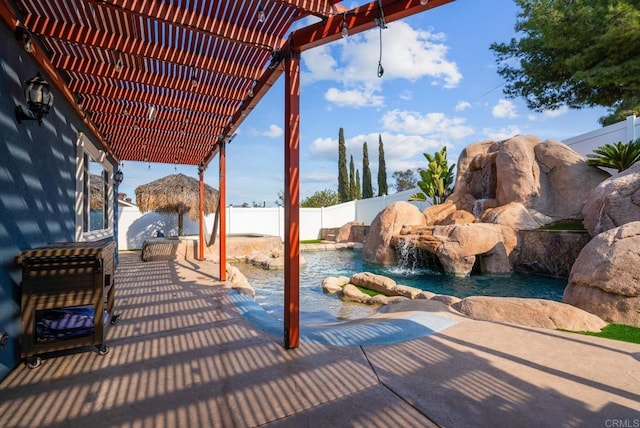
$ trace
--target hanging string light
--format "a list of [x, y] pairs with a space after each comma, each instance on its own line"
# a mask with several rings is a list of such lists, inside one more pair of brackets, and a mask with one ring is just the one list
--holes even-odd
[[198, 84], [198, 80], [195, 73], [193, 66], [191, 69], [191, 80], [190, 78], [192, 88], [195, 88]]
[[348, 37], [349, 33], [348, 25], [346, 19], [346, 13], [344, 13], [343, 16], [343, 21], [342, 25], [341, 34], [342, 38], [344, 38]]
[[122, 58], [120, 53], [118, 53], [118, 58], [115, 64], [114, 68], [115, 72], [119, 74], [122, 70], [123, 66]]
[[256, 86], [258, 82], [258, 81], [254, 79], [250, 88], [248, 92], [248, 96], [251, 97], [255, 96], [254, 95], [254, 89]]
[[377, 74], [378, 78], [382, 77], [384, 73], [384, 69], [381, 62], [382, 60], [382, 30], [387, 28], [386, 22], [385, 20], [383, 7], [382, 0], [378, 0], [379, 10], [380, 14], [379, 18], [374, 19], [375, 24], [379, 27], [379, 58], [377, 70]]
[[260, 3], [258, 9], [258, 21], [259, 23], [263, 23], [264, 22], [266, 17], [265, 14], [264, 8], [262, 4], [263, 3]]
[[384, 73], [384, 69], [381, 62], [382, 60], [382, 27], [380, 27], [379, 34], [379, 59], [378, 63], [377, 74], [378, 78], [382, 77]]

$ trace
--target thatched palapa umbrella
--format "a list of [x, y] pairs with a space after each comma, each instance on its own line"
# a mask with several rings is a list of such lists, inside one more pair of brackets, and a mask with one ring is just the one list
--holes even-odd
[[[182, 236], [183, 226], [183, 217], [186, 213], [191, 220], [197, 220], [199, 216], [200, 181], [182, 174], [174, 174], [159, 179], [147, 184], [139, 186], [135, 189], [136, 202], [141, 212], [155, 211], [164, 214], [178, 214], [178, 234]], [[204, 205], [204, 214], [216, 212], [218, 206], [219, 194], [217, 190], [205, 184]]]

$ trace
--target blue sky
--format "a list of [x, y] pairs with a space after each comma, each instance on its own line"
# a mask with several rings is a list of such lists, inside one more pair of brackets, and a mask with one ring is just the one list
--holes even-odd
[[[338, 130], [344, 128], [348, 156], [353, 155], [355, 165], [362, 176], [362, 144], [367, 142], [374, 189], [378, 170], [378, 134], [382, 135], [390, 194], [394, 192], [392, 175], [394, 171], [425, 166], [424, 152], [433, 153], [446, 144], [450, 161], [455, 162], [464, 147], [477, 141], [506, 139], [519, 133], [560, 140], [600, 128], [597, 119], [607, 113], [605, 109], [560, 110], [541, 113], [529, 111], [521, 99], [507, 99], [502, 92], [504, 81], [496, 72], [495, 55], [489, 48], [491, 42], [507, 42], [513, 36], [518, 8], [513, 0], [494, 0], [487, 2], [472, 0], [459, 0], [389, 25], [382, 33], [382, 63], [385, 73], [378, 79], [379, 33], [378, 28], [302, 53], [301, 124], [301, 200], [322, 189], [337, 189]], [[284, 187], [283, 155], [284, 81], [283, 75], [243, 123], [227, 150], [227, 204], [254, 203], [273, 207], [279, 193]], [[125, 162], [122, 167], [125, 179], [119, 190], [134, 198], [137, 186], [177, 172], [197, 178], [197, 167], [181, 166]], [[218, 189], [218, 157], [205, 172], [205, 182]], [[342, 4], [349, 8], [356, 5], [346, 1]]]

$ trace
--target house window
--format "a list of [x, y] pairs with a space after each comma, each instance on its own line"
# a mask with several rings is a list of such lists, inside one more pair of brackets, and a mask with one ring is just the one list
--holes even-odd
[[112, 180], [113, 172], [113, 166], [106, 159], [104, 152], [98, 150], [84, 134], [80, 134], [78, 139], [77, 160], [77, 179], [76, 194], [77, 202], [76, 219], [77, 241], [83, 241], [99, 239], [113, 235], [113, 197], [114, 193]]
[[85, 169], [83, 184], [84, 189], [83, 196], [83, 232], [99, 231], [104, 229], [108, 229], [109, 212], [108, 183], [108, 176], [106, 170], [103, 165], [89, 155], [85, 153], [84, 163]]

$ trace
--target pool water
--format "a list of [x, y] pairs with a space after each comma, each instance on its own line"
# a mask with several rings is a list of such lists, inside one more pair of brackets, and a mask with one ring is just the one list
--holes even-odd
[[[402, 269], [397, 267], [368, 264], [363, 262], [361, 251], [341, 251], [311, 252], [302, 253], [308, 265], [300, 270], [300, 319], [312, 323], [366, 317], [378, 309], [374, 307], [350, 302], [342, 302], [337, 296], [325, 294], [322, 290], [322, 281], [328, 276], [350, 276], [355, 273], [367, 271], [393, 278], [399, 284], [407, 285], [438, 294], [452, 295], [461, 298], [474, 295], [520, 297], [539, 298], [560, 301], [566, 284], [566, 280], [519, 274], [492, 276], [473, 275], [468, 277], [457, 277], [438, 273], [425, 269]], [[256, 291], [256, 301], [268, 312], [280, 320], [283, 316], [284, 271], [269, 271], [246, 264], [238, 266]]]

